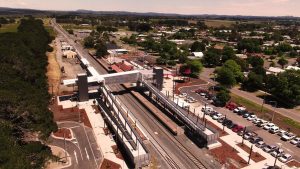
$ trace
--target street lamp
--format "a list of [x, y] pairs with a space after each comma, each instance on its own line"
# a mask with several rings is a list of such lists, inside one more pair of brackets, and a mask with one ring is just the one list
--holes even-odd
[[277, 107], [277, 101], [270, 101], [270, 103], [274, 103], [275, 110], [274, 108], [273, 112], [272, 117], [272, 122], [273, 122], [275, 114], [275, 111]]
[[276, 164], [279, 154], [279, 149], [281, 148], [282, 144], [281, 143], [277, 143], [279, 146], [277, 150], [277, 152], [275, 158], [274, 166], [275, 168]]

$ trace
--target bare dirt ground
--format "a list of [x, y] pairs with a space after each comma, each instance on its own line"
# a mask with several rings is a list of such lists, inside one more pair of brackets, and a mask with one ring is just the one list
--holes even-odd
[[290, 167], [293, 167], [300, 168], [300, 162], [296, 161], [297, 160], [293, 160], [289, 162], [286, 164]]
[[186, 82], [178, 83], [177, 81], [175, 88], [175, 92], [176, 94], [180, 94], [179, 88], [187, 86], [200, 85], [206, 84], [206, 82], [200, 79], [199, 79], [189, 78], [191, 79], [184, 81]]
[[222, 146], [214, 149], [210, 150], [210, 154], [214, 156], [220, 163], [226, 165], [227, 168], [230, 169], [236, 169], [245, 167], [248, 165], [246, 161], [241, 158], [237, 153], [238, 153], [237, 150], [236, 150], [226, 143], [220, 139], [217, 141], [221, 142]]
[[57, 95], [59, 94], [59, 89], [61, 76], [60, 67], [56, 59], [56, 55], [57, 49], [55, 43], [55, 41], [53, 41], [50, 46], [54, 47], [52, 52], [47, 52], [48, 61], [47, 72], [48, 82], [49, 86], [48, 91], [50, 94]]
[[[266, 159], [266, 158], [261, 155], [260, 154], [256, 152], [252, 152], [251, 159], [256, 162], [259, 162]], [[244, 144], [243, 146], [242, 143], [240, 143], [236, 145], [240, 146], [239, 147], [248, 153], [250, 153], [250, 147], [249, 147]]]
[[122, 167], [120, 165], [115, 163], [109, 160], [105, 159], [104, 159], [102, 164], [100, 168], [101, 169], [119, 169]]

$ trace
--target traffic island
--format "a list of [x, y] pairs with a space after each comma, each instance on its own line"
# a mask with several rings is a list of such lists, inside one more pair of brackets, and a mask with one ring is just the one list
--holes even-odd
[[[265, 160], [266, 158], [262, 156], [262, 155], [257, 152], [252, 152], [251, 159], [252, 160], [257, 163], [258, 162]], [[251, 148], [244, 144], [240, 143], [236, 145], [238, 146], [243, 150], [249, 154], [250, 154]]]
[[73, 138], [73, 135], [70, 129], [66, 128], [59, 128], [57, 132], [53, 133], [53, 134], [56, 138], [65, 139], [63, 138], [70, 140]]

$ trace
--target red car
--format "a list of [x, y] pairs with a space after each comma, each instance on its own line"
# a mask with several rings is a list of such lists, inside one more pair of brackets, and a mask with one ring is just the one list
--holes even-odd
[[232, 129], [232, 131], [237, 133], [243, 130], [245, 128], [242, 126], [237, 125], [237, 126]]
[[225, 107], [230, 110], [233, 110], [239, 106], [235, 103], [233, 102], [228, 102]]

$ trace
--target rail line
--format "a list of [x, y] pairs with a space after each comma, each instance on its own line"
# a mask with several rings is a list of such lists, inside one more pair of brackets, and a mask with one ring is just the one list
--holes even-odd
[[[122, 95], [125, 99], [130, 100], [135, 106], [136, 107], [148, 117], [168, 138], [185, 154], [188, 159], [190, 159], [195, 166], [200, 169], [204, 169], [206, 168], [201, 161], [198, 160], [197, 157], [190, 152], [176, 137], [171, 137], [169, 132], [165, 131], [162, 126], [158, 124], [159, 122], [152, 116], [147, 112], [145, 111], [143, 106], [138, 103], [137, 102], [136, 100], [129, 96], [125, 94], [126, 95]], [[118, 90], [127, 90], [122, 87], [118, 85], [114, 85], [113, 87], [114, 87]], [[158, 142], [152, 136], [152, 132], [150, 132], [143, 126], [155, 141]], [[169, 161], [171, 160], [174, 162], [168, 154], [168, 158], [165, 160]], [[161, 147], [164, 151], [165, 153], [166, 151], [165, 149]], [[176, 164], [177, 167], [174, 168], [176, 168], [179, 166]]]

